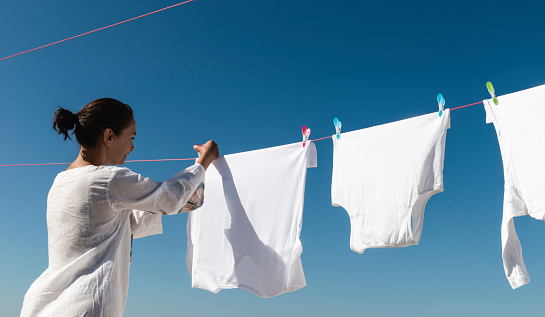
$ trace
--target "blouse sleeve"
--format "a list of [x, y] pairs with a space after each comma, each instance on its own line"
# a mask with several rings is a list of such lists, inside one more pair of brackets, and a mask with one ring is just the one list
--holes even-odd
[[201, 164], [197, 163], [162, 182], [157, 182], [133, 172], [127, 168], [120, 168], [115, 171], [110, 181], [108, 194], [111, 207], [115, 210], [133, 209], [132, 214], [134, 219], [133, 224], [133, 233], [135, 238], [161, 233], [162, 229], [160, 215], [168, 215], [175, 214], [187, 211], [188, 204], [194, 205], [191, 201], [195, 200], [195, 195], [202, 192], [204, 187], [205, 171]]

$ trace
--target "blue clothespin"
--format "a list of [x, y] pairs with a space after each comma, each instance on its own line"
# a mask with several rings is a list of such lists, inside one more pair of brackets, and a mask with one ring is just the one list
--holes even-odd
[[305, 145], [309, 138], [311, 131], [311, 129], [306, 127], [307, 126], [303, 126], [302, 128], [303, 140], [303, 147], [305, 147]]
[[439, 109], [439, 117], [441, 117], [443, 113], [444, 110], [445, 100], [440, 92], [437, 96], [437, 100]]
[[496, 97], [494, 88], [491, 82], [490, 81], [486, 83], [486, 84], [488, 91], [492, 98], [495, 105], [498, 105], [499, 103], [498, 99]]
[[342, 126], [341, 120], [340, 122], [336, 116], [334, 119], [334, 124], [336, 132], [337, 139], [340, 139], [340, 135]]

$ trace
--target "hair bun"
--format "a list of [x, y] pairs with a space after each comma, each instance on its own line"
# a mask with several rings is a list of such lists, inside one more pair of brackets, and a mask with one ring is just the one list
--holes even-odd
[[53, 129], [57, 131], [57, 134], [64, 134], [64, 140], [71, 139], [68, 131], [74, 129], [78, 122], [78, 116], [69, 110], [60, 107], [56, 111], [54, 115], [53, 125]]

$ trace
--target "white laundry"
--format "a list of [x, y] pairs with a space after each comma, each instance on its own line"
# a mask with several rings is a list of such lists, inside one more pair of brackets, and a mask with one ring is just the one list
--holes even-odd
[[513, 218], [518, 216], [529, 215], [536, 219], [545, 220], [545, 126], [542, 119], [545, 114], [545, 85], [537, 87], [498, 97], [499, 104], [495, 105], [492, 100], [483, 100], [486, 113], [486, 123], [493, 123], [497, 133], [504, 167], [505, 186], [502, 224], [501, 228], [502, 254], [505, 272], [508, 280], [513, 289], [526, 284], [530, 281], [522, 256], [522, 248], [515, 230]]
[[49, 192], [47, 204], [47, 215], [49, 266], [31, 286], [25, 296], [21, 316], [122, 316], [128, 292], [131, 239], [131, 232], [135, 238], [162, 233], [161, 214], [174, 214], [187, 208], [187, 201], [202, 192], [205, 170], [200, 164], [195, 164], [162, 183], [151, 180], [124, 168], [113, 166], [86, 166], [65, 171], [58, 174]]
[[437, 112], [395, 122], [340, 134], [340, 139], [332, 135], [334, 150], [333, 154], [332, 199], [333, 206], [342, 206], [349, 214], [351, 226], [350, 247], [355, 252], [363, 253], [367, 248], [398, 247], [418, 244], [421, 236], [425, 206], [429, 198], [434, 194], [443, 191], [443, 171], [446, 131], [450, 126], [450, 112], [447, 108], [440, 118]]
[[284, 292], [297, 290], [306, 285], [300, 256], [302, 248], [299, 238], [301, 231], [306, 173], [307, 167], [317, 167], [315, 145], [309, 141], [305, 147], [298, 143], [219, 157], [209, 167], [206, 174], [205, 205], [197, 212], [189, 212], [187, 223], [188, 247], [186, 262], [192, 278], [192, 286], [218, 293], [221, 289], [242, 288], [262, 297], [276, 296]]

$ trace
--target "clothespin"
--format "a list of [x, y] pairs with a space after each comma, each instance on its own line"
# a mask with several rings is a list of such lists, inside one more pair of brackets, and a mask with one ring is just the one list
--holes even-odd
[[341, 120], [340, 122], [336, 116], [334, 119], [334, 124], [336, 132], [337, 139], [340, 139], [340, 135], [342, 126]]
[[[198, 150], [197, 153], [197, 154], [200, 159], [201, 154]], [[197, 143], [196, 146], [200, 147], [199, 143], [198, 145]]]
[[305, 147], [305, 145], [309, 138], [311, 131], [311, 129], [306, 127], [307, 126], [303, 126], [302, 128], [303, 140], [303, 147]]
[[444, 110], [445, 100], [440, 92], [437, 96], [437, 100], [439, 109], [439, 117], [441, 117]]
[[494, 88], [491, 82], [490, 81], [486, 83], [486, 84], [488, 91], [492, 98], [495, 105], [498, 105], [499, 103], [498, 99], [496, 97]]

